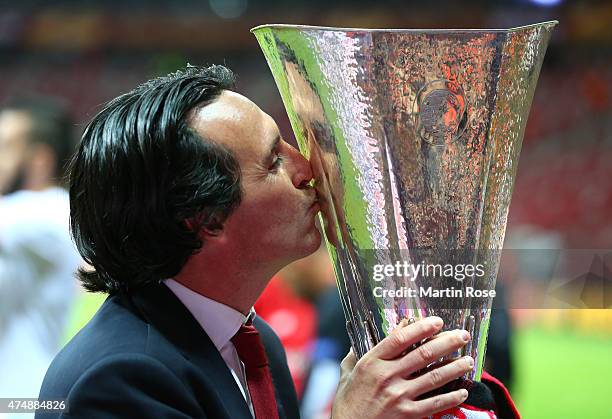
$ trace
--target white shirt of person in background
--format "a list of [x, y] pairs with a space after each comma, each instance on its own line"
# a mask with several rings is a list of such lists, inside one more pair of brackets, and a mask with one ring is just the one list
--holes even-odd
[[[73, 273], [80, 262], [80, 258], [69, 236], [69, 203], [67, 191], [58, 187], [54, 187], [39, 191], [18, 191], [0, 198], [0, 397], [37, 398], [44, 375], [55, 354], [59, 351], [64, 336], [68, 312], [77, 288]], [[15, 418], [26, 418], [25, 414], [17, 414]], [[0, 418], [12, 417], [1, 413]]]

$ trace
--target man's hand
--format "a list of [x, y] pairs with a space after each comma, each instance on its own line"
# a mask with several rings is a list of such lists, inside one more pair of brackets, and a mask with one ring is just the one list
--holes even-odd
[[467, 390], [462, 389], [421, 399], [422, 395], [438, 388], [472, 370], [474, 361], [471, 357], [459, 358], [420, 375], [414, 375], [433, 362], [463, 347], [471, 339], [467, 331], [456, 331], [443, 333], [428, 341], [412, 351], [405, 353], [406, 349], [413, 345], [431, 337], [442, 329], [443, 321], [437, 317], [430, 317], [411, 324], [402, 323], [387, 337], [357, 361], [352, 350], [341, 363], [342, 374], [332, 411], [332, 419], [365, 419], [422, 418], [461, 404], [468, 396]]

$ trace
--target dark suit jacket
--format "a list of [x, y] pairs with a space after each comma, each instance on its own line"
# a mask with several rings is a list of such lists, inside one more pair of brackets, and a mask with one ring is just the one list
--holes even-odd
[[[186, 308], [162, 282], [137, 292], [122, 293], [108, 298], [93, 318], [63, 349], [54, 360], [45, 377], [39, 396], [40, 400], [66, 399], [68, 408], [62, 413], [37, 412], [36, 418], [81, 418], [86, 419], [109, 418], [177, 418], [252, 419], [248, 406], [224, 361], [208, 336]], [[256, 318], [254, 325], [260, 332], [270, 363], [280, 418], [299, 418], [298, 403], [287, 365], [284, 351], [278, 338], [263, 320]]]

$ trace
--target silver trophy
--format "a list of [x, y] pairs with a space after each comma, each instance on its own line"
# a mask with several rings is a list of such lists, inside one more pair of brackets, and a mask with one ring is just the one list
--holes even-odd
[[393, 330], [403, 318], [415, 320], [432, 314], [444, 318], [445, 330], [468, 329], [473, 341], [457, 355], [471, 355], [477, 362], [466, 378], [479, 381], [483, 366], [491, 308], [512, 191], [526, 122], [545, 52], [556, 20], [507, 30], [389, 30], [347, 29], [283, 25], [264, 25], [253, 29], [273, 74], [302, 153], [311, 161], [322, 211], [322, 220], [354, 351], [360, 357]]

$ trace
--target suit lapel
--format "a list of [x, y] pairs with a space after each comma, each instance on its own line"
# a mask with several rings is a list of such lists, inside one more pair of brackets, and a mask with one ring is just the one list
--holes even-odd
[[150, 284], [140, 290], [130, 292], [130, 300], [146, 320], [179, 349], [184, 356], [198, 366], [205, 375], [214, 379], [229, 417], [239, 419], [252, 419], [250, 411], [235, 380], [225, 362], [207, 334], [187, 309], [173, 293], [162, 282], [154, 284]]

